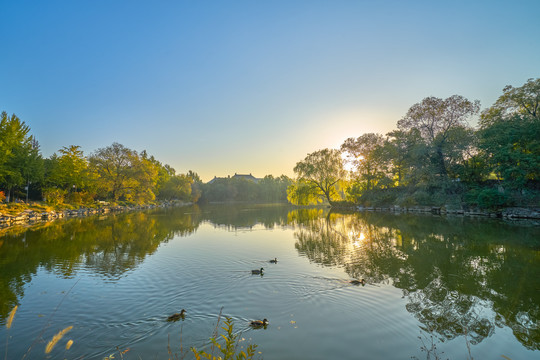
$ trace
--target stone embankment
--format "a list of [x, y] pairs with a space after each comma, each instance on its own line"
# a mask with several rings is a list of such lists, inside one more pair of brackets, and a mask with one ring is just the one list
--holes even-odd
[[137, 210], [142, 210], [175, 206], [186, 205], [186, 203], [172, 202], [165, 202], [158, 204], [137, 205], [131, 206], [101, 206], [97, 208], [81, 208], [73, 210], [67, 209], [59, 211], [53, 211], [41, 212], [28, 209], [16, 215], [0, 214], [0, 228], [20, 224], [31, 224], [44, 221], [50, 221], [63, 218], [81, 217], [100, 214], [116, 213], [121, 212]]
[[428, 213], [442, 215], [455, 215], [477, 217], [482, 217], [501, 218], [511, 220], [520, 220], [524, 219], [535, 220], [540, 220], [540, 208], [506, 208], [500, 211], [492, 212], [475, 209], [464, 210], [462, 209], [453, 209], [450, 207], [433, 207], [425, 206], [403, 207], [397, 206], [381, 207], [368, 207], [358, 206], [355, 210], [362, 211], [382, 211], [414, 213]]

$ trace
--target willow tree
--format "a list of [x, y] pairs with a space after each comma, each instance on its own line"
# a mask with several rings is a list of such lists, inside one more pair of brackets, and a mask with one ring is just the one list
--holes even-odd
[[324, 149], [308, 154], [304, 160], [297, 163], [293, 170], [297, 176], [297, 182], [303, 182], [309, 186], [314, 195], [324, 198], [330, 203], [339, 198], [338, 186], [340, 181], [345, 180], [347, 173], [343, 166], [343, 162], [340, 151], [335, 149]]
[[459, 95], [454, 95], [445, 99], [433, 97], [428, 97], [424, 99], [419, 103], [413, 105], [402, 119], [397, 122], [398, 129], [402, 131], [418, 130], [429, 149], [434, 167], [434, 173], [442, 179], [448, 178], [448, 163], [450, 143], [458, 128], [464, 129], [468, 128], [468, 120], [474, 115], [478, 113], [480, 106], [479, 101], [471, 101]]

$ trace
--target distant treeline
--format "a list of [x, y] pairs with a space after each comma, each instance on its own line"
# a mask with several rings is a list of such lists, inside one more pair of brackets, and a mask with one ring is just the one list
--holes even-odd
[[174, 168], [159, 161], [145, 151], [138, 152], [116, 143], [85, 156], [79, 145], [65, 146], [48, 158], [42, 158], [37, 140], [30, 134], [30, 128], [14, 114], [10, 116], [3, 111], [0, 122], [0, 202], [8, 202], [32, 200], [44, 200], [51, 205], [62, 205], [85, 206], [94, 204], [98, 200], [117, 203], [122, 202], [137, 204], [144, 204], [159, 200], [179, 200], [187, 202], [215, 202], [234, 201], [287, 202], [286, 189], [293, 181], [285, 176], [275, 178], [269, 175], [255, 182], [244, 179], [229, 178], [217, 179], [210, 184], [204, 184], [197, 173], [190, 170], [185, 174], [177, 174]]
[[[393, 205], [409, 206], [422, 205], [434, 205], [456, 207], [476, 207], [492, 209], [508, 206], [540, 206], [540, 83], [540, 79], [530, 79], [521, 87], [506, 86], [503, 93], [493, 105], [481, 112], [479, 103], [457, 95], [444, 99], [429, 96], [411, 107], [402, 119], [397, 122], [397, 129], [385, 135], [370, 133], [345, 140], [340, 149], [323, 149], [310, 154], [294, 168], [298, 180], [289, 188], [289, 198], [293, 203], [306, 204], [323, 200], [332, 203], [341, 201], [370, 206]], [[479, 125], [474, 129], [468, 122], [479, 113]], [[352, 171], [346, 171], [344, 167], [348, 162]]]
[[200, 202], [249, 202], [272, 203], [287, 203], [287, 189], [294, 181], [283, 174], [279, 178], [268, 175], [256, 182], [247, 179], [239, 178], [218, 178], [210, 183], [200, 185], [201, 194]]

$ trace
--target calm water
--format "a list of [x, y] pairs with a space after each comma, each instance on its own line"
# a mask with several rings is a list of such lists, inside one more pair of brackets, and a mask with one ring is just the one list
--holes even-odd
[[[0, 359], [41, 359], [46, 358], [101, 359], [129, 348], [123, 359], [169, 359], [167, 344], [179, 358], [191, 346], [207, 350], [219, 313], [233, 318], [243, 344], [256, 343], [263, 359], [420, 359], [434, 358], [465, 359], [469, 354], [476, 359], [540, 359], [540, 228], [511, 225], [492, 220], [370, 213], [342, 214], [323, 209], [296, 210], [278, 206], [213, 207], [180, 208], [60, 221], [27, 229], [3, 229], [0, 235]], [[67, 326], [74, 326], [48, 356], [43, 349], [54, 334]], [[271, 324], [265, 329], [251, 329], [248, 320], [267, 318]], [[166, 322], [167, 316], [186, 308], [185, 321]], [[5, 326], [9, 312], [17, 303], [19, 307], [10, 330]], [[348, 281], [363, 277], [368, 284], [356, 287]], [[264, 276], [251, 275], [251, 269], [265, 268]], [[75, 342], [69, 350], [64, 349], [69, 338]], [[277, 256], [278, 264], [267, 262]]]

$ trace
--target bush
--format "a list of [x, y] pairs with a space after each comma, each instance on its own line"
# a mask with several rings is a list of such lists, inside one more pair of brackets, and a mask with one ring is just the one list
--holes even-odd
[[43, 194], [45, 200], [48, 204], [53, 206], [60, 205], [64, 204], [64, 200], [66, 193], [66, 191], [61, 189], [55, 188], [47, 188], [49, 189], [44, 189]]
[[477, 198], [477, 202], [479, 207], [487, 209], [496, 209], [505, 205], [507, 201], [507, 197], [504, 193], [500, 193], [497, 189], [485, 189], [480, 191]]
[[420, 190], [413, 194], [413, 199], [416, 204], [423, 205], [432, 205], [432, 197], [426, 191]]
[[82, 198], [80, 193], [76, 192], [70, 192], [70, 193], [66, 195], [66, 199], [65, 200], [69, 203], [75, 205], [81, 205], [82, 203]]
[[0, 191], [0, 203], [5, 201], [6, 197], [3, 191]]

